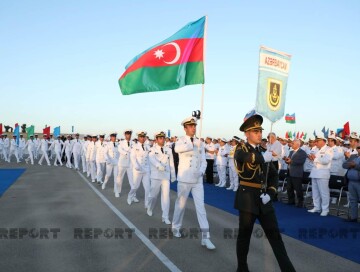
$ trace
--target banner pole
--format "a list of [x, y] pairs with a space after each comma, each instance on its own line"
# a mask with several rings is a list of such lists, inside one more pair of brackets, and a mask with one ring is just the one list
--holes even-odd
[[[204, 78], [205, 80], [206, 64], [206, 53], [207, 35], [207, 31], [208, 17], [206, 14], [205, 18], [204, 33], [204, 37], [203, 54], [203, 58], [204, 74]], [[200, 108], [201, 114], [200, 120], [200, 124], [199, 139], [201, 139], [202, 135], [203, 119], [204, 115], [203, 113], [204, 103], [204, 99], [205, 85], [203, 82], [202, 87], [201, 104]]]

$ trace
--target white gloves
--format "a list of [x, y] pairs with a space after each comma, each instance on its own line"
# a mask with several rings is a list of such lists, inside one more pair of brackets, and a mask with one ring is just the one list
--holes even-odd
[[272, 152], [268, 151], [267, 151], [262, 154], [264, 158], [265, 162], [270, 162], [272, 159]]
[[160, 164], [157, 168], [158, 170], [163, 172], [164, 170], [165, 172], [165, 167], [161, 165]]
[[271, 199], [269, 195], [265, 193], [264, 193], [259, 197], [261, 198], [264, 205], [266, 205], [270, 200]]

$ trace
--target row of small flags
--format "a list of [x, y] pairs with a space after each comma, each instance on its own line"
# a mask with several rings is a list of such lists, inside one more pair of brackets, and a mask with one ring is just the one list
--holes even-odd
[[291, 131], [287, 131], [285, 134], [285, 138], [288, 139], [294, 139], [292, 138], [300, 139], [304, 139], [304, 141], [307, 137], [307, 133], [301, 132], [296, 132], [298, 133], [294, 132], [292, 133]]
[[[30, 125], [32, 126], [26, 128], [27, 139], [31, 138], [30, 137], [30, 135], [34, 135], [35, 133], [35, 129], [34, 125]], [[20, 135], [20, 127], [17, 122], [14, 127], [13, 135], [16, 135], [17, 137], [17, 141], [19, 141]], [[61, 132], [60, 131], [60, 126], [56, 127], [55, 127], [53, 131], [53, 134], [55, 138], [59, 136], [60, 136]], [[51, 132], [51, 130], [50, 126], [48, 126], [43, 129], [43, 134], [49, 136], [50, 136]], [[3, 132], [3, 126], [1, 122], [0, 125], [0, 136]]]

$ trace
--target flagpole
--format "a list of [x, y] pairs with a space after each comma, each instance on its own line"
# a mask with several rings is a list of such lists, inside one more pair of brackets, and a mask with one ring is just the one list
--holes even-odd
[[[204, 34], [204, 38], [203, 43], [204, 41], [203, 48], [203, 60], [204, 74], [204, 78], [205, 80], [206, 62], [206, 53], [207, 35], [207, 31], [208, 17], [206, 14], [205, 19]], [[204, 115], [203, 113], [204, 103], [204, 99], [205, 85], [203, 82], [202, 87], [201, 104], [200, 109], [201, 113], [200, 122], [200, 126], [199, 137], [201, 140], [202, 134], [203, 119]]]

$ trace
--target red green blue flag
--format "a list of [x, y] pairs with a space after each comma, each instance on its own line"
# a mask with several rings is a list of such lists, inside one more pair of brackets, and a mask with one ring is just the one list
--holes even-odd
[[204, 45], [204, 31], [206, 18], [205, 16], [196, 21], [189, 23], [173, 35], [161, 42], [151, 47], [135, 57], [127, 65], [124, 72], [119, 79], [119, 85], [123, 95], [128, 95], [138, 93], [153, 92], [178, 89], [186, 85], [199, 84], [204, 84], [204, 61], [203, 57]]
[[286, 123], [296, 124], [295, 123], [296, 121], [295, 114], [294, 112], [293, 114], [289, 115], [291, 114], [286, 114], [285, 119]]

